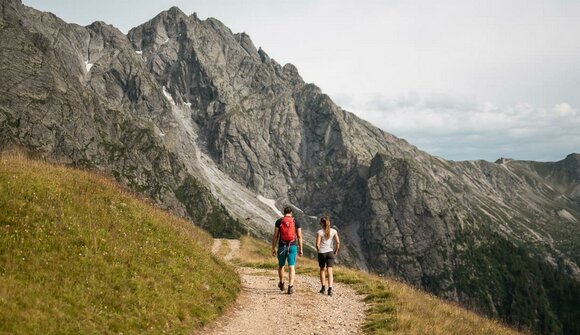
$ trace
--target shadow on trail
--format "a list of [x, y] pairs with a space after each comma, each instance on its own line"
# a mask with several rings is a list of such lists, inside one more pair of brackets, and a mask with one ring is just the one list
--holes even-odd
[[247, 287], [245, 286], [241, 288], [246, 292], [252, 292], [265, 294], [266, 293], [270, 293], [271, 295], [278, 294], [286, 294], [278, 289], [261, 288], [253, 287]]

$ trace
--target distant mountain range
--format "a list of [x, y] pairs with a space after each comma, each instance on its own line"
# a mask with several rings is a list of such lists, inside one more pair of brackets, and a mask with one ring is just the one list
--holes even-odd
[[174, 7], [125, 34], [101, 21], [82, 27], [24, 6], [17, 0], [2, 0], [0, 27], [0, 147], [20, 147], [34, 155], [54, 161], [105, 171], [132, 189], [146, 195], [165, 208], [189, 219], [218, 236], [236, 236], [247, 232], [267, 238], [280, 209], [290, 203], [303, 224], [310, 246], [321, 215], [329, 214], [346, 244], [342, 262], [374, 272], [396, 276], [423, 289], [519, 327], [545, 333], [580, 333], [580, 297], [580, 154], [575, 153], [556, 163], [546, 163], [509, 160], [452, 162], [430, 155], [340, 108], [315, 85], [304, 82], [292, 64], [282, 66], [254, 45], [246, 33], [234, 34], [217, 19], [200, 20], [195, 14], [189, 16]]

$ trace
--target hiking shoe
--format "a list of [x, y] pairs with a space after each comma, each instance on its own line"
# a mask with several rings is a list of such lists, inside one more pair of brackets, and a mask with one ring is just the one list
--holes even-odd
[[281, 291], [284, 291], [285, 287], [285, 286], [284, 282], [279, 282], [278, 286]]
[[333, 295], [333, 292], [332, 287], [329, 287], [328, 291], [328, 295], [331, 296]]
[[288, 286], [288, 294], [293, 294], [294, 291], [293, 286]]
[[322, 286], [319, 292], [319, 293], [324, 294], [326, 290], [325, 291], [325, 286]]

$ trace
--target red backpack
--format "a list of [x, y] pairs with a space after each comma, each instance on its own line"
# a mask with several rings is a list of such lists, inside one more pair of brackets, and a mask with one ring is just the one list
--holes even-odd
[[289, 216], [285, 216], [281, 219], [280, 228], [279, 226], [280, 235], [280, 239], [283, 243], [288, 244], [292, 243], [295, 239], [295, 230], [296, 232], [294, 218]]

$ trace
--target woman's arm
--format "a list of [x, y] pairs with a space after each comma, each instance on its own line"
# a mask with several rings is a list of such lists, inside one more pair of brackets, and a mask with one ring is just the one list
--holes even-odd
[[340, 240], [338, 235], [338, 231], [334, 236], [334, 238], [336, 246], [334, 253], [336, 256], [338, 252], [340, 247]]
[[316, 239], [316, 248], [317, 252], [320, 252], [320, 245], [321, 241], [321, 237], [317, 232]]

